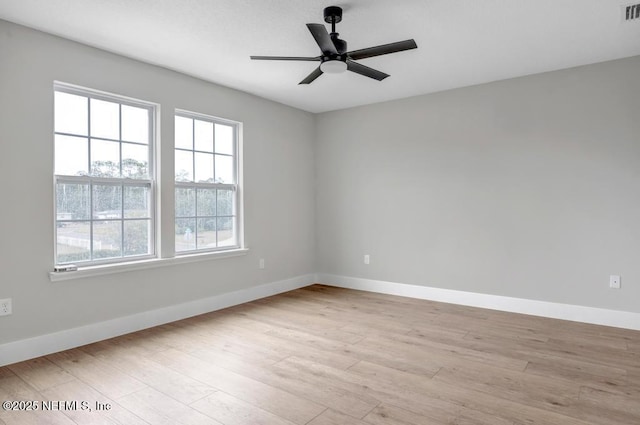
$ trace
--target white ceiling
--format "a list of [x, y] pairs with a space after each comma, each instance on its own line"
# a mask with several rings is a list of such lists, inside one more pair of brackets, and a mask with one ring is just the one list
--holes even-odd
[[[174, 70], [312, 112], [322, 112], [598, 62], [640, 55], [640, 22], [623, 23], [621, 6], [634, 1], [603, 0], [252, 0], [0, 0], [0, 18]], [[331, 4], [344, 8], [343, 20], [336, 29], [352, 50], [414, 38], [419, 49], [361, 60], [363, 64], [390, 74], [389, 78], [380, 82], [349, 72], [335, 75], [323, 75], [309, 86], [297, 84], [318, 65], [314, 62], [251, 61], [249, 55], [318, 56], [319, 50], [305, 24], [323, 22], [323, 8]]]

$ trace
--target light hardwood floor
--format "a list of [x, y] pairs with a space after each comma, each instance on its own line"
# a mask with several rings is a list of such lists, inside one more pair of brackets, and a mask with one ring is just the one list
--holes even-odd
[[[100, 424], [351, 425], [422, 425], [426, 424], [489, 425], [583, 425], [640, 424], [640, 332], [315, 285], [303, 289], [67, 351], [0, 368], [0, 400], [77, 401], [77, 410], [17, 412], [0, 410], [0, 424]], [[112, 405], [109, 411], [95, 411], [95, 402]], [[80, 409], [84, 400], [93, 411]]]

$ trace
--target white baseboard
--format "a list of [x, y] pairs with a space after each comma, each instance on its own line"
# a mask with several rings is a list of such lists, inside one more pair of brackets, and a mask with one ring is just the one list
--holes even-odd
[[0, 366], [6, 365], [57, 352], [106, 339], [175, 321], [274, 295], [310, 285], [315, 282], [315, 275], [309, 274], [236, 291], [167, 307], [84, 326], [26, 339], [0, 345]]
[[6, 365], [57, 352], [144, 329], [164, 324], [285, 292], [318, 283], [339, 287], [477, 307], [622, 328], [640, 330], [640, 313], [629, 312], [516, 298], [374, 280], [325, 274], [309, 274], [189, 302], [84, 326], [4, 344], [0, 346], [0, 366]]
[[316, 274], [316, 282], [332, 286], [429, 300], [531, 315], [630, 329], [640, 330], [640, 313], [622, 311], [533, 300], [436, 288], [383, 281], [324, 274]]

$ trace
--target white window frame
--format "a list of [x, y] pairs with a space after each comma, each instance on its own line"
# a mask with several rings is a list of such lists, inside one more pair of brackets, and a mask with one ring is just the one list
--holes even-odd
[[[97, 177], [89, 175], [83, 176], [58, 175], [54, 173], [53, 191], [54, 195], [54, 264], [59, 265], [67, 265], [72, 262], [58, 263], [58, 229], [58, 224], [70, 221], [85, 221], [91, 223], [105, 220], [96, 218], [95, 219], [91, 210], [93, 191], [93, 186], [97, 184], [118, 185], [122, 186], [122, 195], [124, 200], [124, 190], [125, 186], [136, 187], [147, 186], [149, 190], [149, 218], [150, 222], [149, 231], [149, 254], [124, 256], [124, 251], [121, 256], [101, 259], [84, 260], [72, 263], [82, 268], [103, 265], [122, 264], [157, 258], [158, 248], [157, 249], [158, 231], [157, 212], [158, 206], [156, 192], [157, 191], [156, 156], [157, 137], [156, 126], [159, 105], [149, 102], [59, 82], [55, 81], [54, 86], [54, 92], [61, 92], [124, 105], [147, 109], [149, 113], [149, 139], [148, 144], [149, 154], [148, 169], [149, 175], [148, 179], [134, 179], [123, 177]], [[88, 218], [83, 220], [59, 220], [57, 210], [57, 184], [84, 184], [89, 185], [90, 209]], [[123, 142], [130, 143], [122, 140], [122, 119], [119, 124], [119, 139], [107, 139], [95, 137], [91, 137], [91, 124], [90, 103], [88, 99], [88, 134], [85, 136], [89, 142], [87, 159], [89, 170], [91, 166], [90, 161], [91, 139], [97, 139], [117, 141], [121, 151]], [[93, 258], [93, 226], [90, 224], [90, 254]], [[135, 220], [122, 217], [113, 219], [120, 222], [123, 228], [126, 221]], [[80, 136], [75, 134], [56, 132], [54, 127], [52, 135], [59, 135]], [[121, 249], [124, 249], [124, 232], [122, 228], [121, 233]]]
[[[176, 251], [176, 242], [174, 242], [174, 252], [176, 257], [180, 257], [208, 253], [220, 253], [244, 250], [241, 183], [242, 179], [241, 137], [242, 123], [231, 120], [195, 112], [180, 109], [176, 109], [173, 117], [180, 117], [209, 122], [214, 125], [218, 124], [233, 127], [233, 173], [235, 183], [186, 182], [174, 180], [174, 195], [177, 188], [191, 188], [195, 190], [202, 189], [216, 189], [231, 190], [233, 194], [232, 219], [234, 224], [235, 244], [217, 247], [198, 248], [196, 243], [196, 248], [191, 250]], [[196, 229], [198, 217], [196, 208], [195, 217], [177, 217], [174, 201], [174, 227], [177, 219], [184, 218], [192, 218], [196, 220]], [[201, 151], [195, 150], [195, 142], [192, 149], [179, 148], [174, 146], [174, 150], [189, 151], [194, 154]], [[193, 177], [195, 181], [195, 155], [194, 156]], [[214, 132], [214, 157], [215, 155], [215, 130]], [[192, 135], [195, 139], [195, 131]], [[216, 219], [219, 217], [216, 212]]]

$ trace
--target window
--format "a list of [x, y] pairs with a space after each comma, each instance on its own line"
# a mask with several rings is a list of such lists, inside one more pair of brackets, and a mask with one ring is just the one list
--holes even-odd
[[155, 256], [154, 189], [153, 148], [155, 144], [154, 127], [155, 106], [151, 104], [56, 84], [55, 89], [54, 147], [56, 264], [72, 263], [90, 265]]
[[[161, 238], [171, 239], [170, 227], [162, 234], [155, 217], [160, 211], [157, 195], [155, 150], [158, 145], [155, 134], [157, 105], [150, 103], [55, 82], [54, 92], [55, 265], [75, 264], [82, 266], [108, 265], [157, 258]], [[166, 190], [175, 190], [175, 238], [174, 253], [167, 252], [167, 258], [181, 254], [179, 261], [193, 261], [204, 257], [199, 255], [190, 257], [186, 254], [215, 253], [218, 258], [240, 255], [247, 250], [242, 247], [240, 180], [240, 123], [184, 111], [176, 111], [174, 142], [175, 166], [175, 183], [165, 182]], [[84, 271], [90, 274], [113, 267], [99, 267]]]
[[175, 118], [175, 253], [184, 253], [196, 251], [231, 249], [239, 247], [238, 224], [238, 123], [202, 115], [179, 111]]

